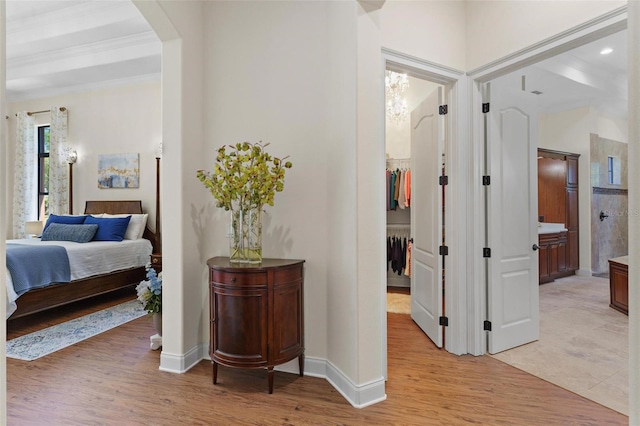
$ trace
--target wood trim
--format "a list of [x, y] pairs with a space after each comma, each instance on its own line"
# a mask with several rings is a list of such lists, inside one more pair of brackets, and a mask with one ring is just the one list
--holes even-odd
[[562, 151], [552, 150], [544, 148], [538, 148], [537, 151], [539, 156], [542, 156], [546, 158], [552, 158], [557, 159], [566, 160], [566, 157], [580, 157], [581, 154], [574, 153]]
[[592, 188], [592, 193], [594, 194], [605, 195], [628, 195], [628, 189], [615, 188], [593, 187]]
[[17, 309], [8, 320], [11, 320], [67, 304], [128, 287], [132, 287], [132, 297], [135, 293], [133, 287], [144, 279], [146, 272], [144, 267], [140, 267], [118, 272], [91, 277], [69, 283], [62, 283], [43, 288], [29, 291], [17, 299]]

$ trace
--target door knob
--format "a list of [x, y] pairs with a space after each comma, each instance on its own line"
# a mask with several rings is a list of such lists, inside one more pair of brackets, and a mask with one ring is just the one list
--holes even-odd
[[533, 250], [535, 251], [539, 250], [539, 246], [537, 244], [533, 244], [532, 247]]

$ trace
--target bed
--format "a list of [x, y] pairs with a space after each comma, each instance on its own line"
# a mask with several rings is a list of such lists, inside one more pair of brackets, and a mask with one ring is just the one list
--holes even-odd
[[[149, 262], [149, 256], [159, 248], [159, 235], [154, 234], [145, 224], [142, 237], [137, 240], [125, 240], [121, 242], [101, 241], [94, 241], [86, 243], [75, 243], [52, 241], [44, 242], [39, 239], [27, 240], [11, 240], [7, 243], [54, 245], [65, 247], [69, 258], [71, 282], [52, 283], [46, 287], [30, 290], [18, 297], [14, 290], [11, 275], [7, 270], [7, 309], [8, 321], [55, 307], [126, 288], [132, 288], [132, 295], [135, 294], [133, 288], [146, 277], [145, 265]], [[84, 214], [95, 215], [143, 214], [141, 200], [129, 201], [86, 201]], [[115, 257], [114, 264], [110, 261]]]

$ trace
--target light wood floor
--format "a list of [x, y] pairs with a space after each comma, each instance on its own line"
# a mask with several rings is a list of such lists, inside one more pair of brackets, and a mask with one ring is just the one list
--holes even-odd
[[[153, 332], [152, 324], [144, 317], [33, 362], [7, 359], [8, 425], [15, 425], [254, 425], [454, 425], [463, 424], [510, 425], [623, 425], [628, 423], [627, 417], [489, 357], [456, 356], [435, 348], [413, 323], [408, 315], [388, 314], [389, 379], [386, 386], [387, 400], [363, 409], [354, 409], [326, 380], [276, 372], [273, 395], [267, 394], [265, 372], [258, 370], [238, 370], [219, 367], [219, 385], [212, 385], [210, 363], [205, 360], [183, 375], [158, 371], [160, 352], [149, 350], [149, 337]], [[40, 328], [35, 320], [8, 324], [9, 338]], [[75, 315], [58, 312], [66, 320]], [[46, 324], [60, 321], [45, 317]]]

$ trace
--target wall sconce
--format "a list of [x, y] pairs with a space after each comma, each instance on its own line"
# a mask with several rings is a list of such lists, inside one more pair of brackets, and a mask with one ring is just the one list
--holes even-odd
[[68, 193], [69, 201], [69, 214], [73, 214], [73, 164], [77, 162], [78, 156], [77, 151], [68, 147], [67, 152], [67, 161], [69, 165], [69, 195]]
[[27, 221], [25, 224], [25, 233], [31, 238], [41, 234], [43, 230], [43, 223], [40, 221]]
[[77, 151], [75, 150], [70, 149], [67, 154], [67, 161], [69, 164], [73, 164], [77, 161], [78, 157]]

